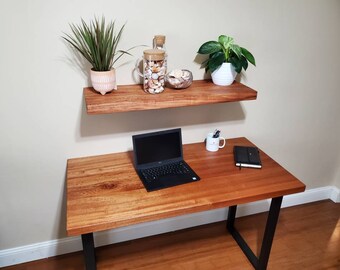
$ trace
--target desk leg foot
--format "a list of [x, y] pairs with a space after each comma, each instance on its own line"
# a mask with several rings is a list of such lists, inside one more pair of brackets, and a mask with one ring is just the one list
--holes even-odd
[[259, 258], [258, 259], [241, 235], [234, 226], [236, 212], [237, 206], [230, 206], [228, 214], [227, 227], [228, 230], [256, 270], [263, 270], [267, 269], [267, 266], [271, 249], [276, 227], [278, 220], [282, 201], [283, 197], [273, 198], [272, 199], [265, 229]]
[[96, 270], [96, 264], [95, 251], [94, 242], [93, 233], [89, 233], [87, 234], [83, 234], [81, 235], [83, 248], [85, 263], [85, 269], [88, 270]]

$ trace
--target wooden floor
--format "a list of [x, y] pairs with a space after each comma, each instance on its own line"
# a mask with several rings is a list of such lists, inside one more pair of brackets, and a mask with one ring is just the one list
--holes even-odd
[[[127, 242], [103, 247], [97, 249], [98, 270], [107, 269], [180, 270], [191, 270], [229, 269], [246, 270], [252, 268], [240, 249], [226, 230], [224, 222], [212, 224], [160, 235]], [[312, 270], [329, 269], [340, 270], [340, 205], [328, 200], [282, 209], [269, 262], [268, 269], [290, 270], [305, 269]], [[7, 270], [63, 270], [84, 269], [82, 252], [78, 252], [64, 255], [29, 263], [3, 268]], [[258, 214], [237, 219], [235, 225], [254, 251], [258, 254], [259, 244], [262, 240], [263, 229], [267, 214]]]

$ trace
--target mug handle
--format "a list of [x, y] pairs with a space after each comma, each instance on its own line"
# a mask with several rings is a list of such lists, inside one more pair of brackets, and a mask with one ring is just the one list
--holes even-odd
[[139, 69], [140, 65], [140, 62], [144, 60], [140, 58], [138, 59], [137, 60], [135, 65], [135, 69], [139, 76], [144, 77], [144, 76], [140, 71], [140, 67]]
[[219, 146], [219, 148], [223, 148], [225, 146], [226, 142], [225, 138], [223, 137], [219, 137], [220, 140], [223, 140], [223, 145], [221, 146]]

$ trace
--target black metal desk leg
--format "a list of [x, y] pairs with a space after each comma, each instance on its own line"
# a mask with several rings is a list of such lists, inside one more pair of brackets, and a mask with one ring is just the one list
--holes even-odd
[[260, 255], [258, 259], [246, 242], [242, 236], [237, 230], [234, 225], [237, 206], [230, 206], [229, 208], [227, 224], [227, 228], [239, 246], [247, 257], [250, 262], [256, 270], [266, 270], [268, 262], [275, 231], [279, 216], [282, 201], [283, 197], [272, 198], [270, 208], [268, 215], [267, 221], [262, 243]]
[[94, 242], [93, 233], [89, 233], [87, 234], [83, 234], [81, 235], [83, 248], [85, 262], [86, 270], [96, 270], [96, 264], [95, 251]]
[[258, 259], [252, 251], [246, 242], [241, 235], [234, 226], [236, 213], [237, 207], [237, 205], [233, 206], [230, 206], [228, 212], [227, 228], [230, 233], [239, 246], [246, 256], [253, 266], [256, 268], [258, 264]]
[[234, 229], [235, 217], [236, 215], [237, 205], [233, 205], [235, 206], [230, 206], [228, 211], [227, 228], [231, 233]]
[[268, 216], [265, 230], [263, 238], [261, 250], [258, 263], [258, 267], [256, 269], [262, 270], [267, 268], [267, 266], [271, 249], [274, 236], [276, 227], [278, 220], [282, 201], [283, 197], [281, 196], [282, 197], [272, 198], [272, 199]]

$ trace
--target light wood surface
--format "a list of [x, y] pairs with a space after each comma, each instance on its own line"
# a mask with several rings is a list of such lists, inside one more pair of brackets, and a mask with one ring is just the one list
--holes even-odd
[[[96, 249], [98, 270], [110, 269], [121, 270], [225, 270], [249, 270], [253, 268], [232, 237], [227, 231], [225, 222], [220, 222], [207, 225], [169, 233], [101, 247]], [[268, 270], [295, 270], [299, 269], [318, 270], [340, 270], [340, 205], [328, 200], [281, 209], [281, 212], [269, 261]], [[64, 255], [4, 268], [4, 270], [65, 270], [84, 270], [83, 252], [77, 252]], [[264, 226], [267, 214], [263, 213], [236, 219], [236, 226], [246, 239], [248, 243], [255, 252], [259, 249]]]
[[151, 192], [147, 192], [134, 169], [132, 161], [132, 152], [120, 153], [83, 158], [69, 159], [67, 167], [67, 229], [68, 235], [76, 235], [104, 230], [191, 213], [208, 210], [270, 198], [304, 191], [306, 186], [267, 155], [261, 151], [263, 169], [248, 169], [244, 168], [240, 170], [234, 165], [232, 149], [234, 145], [252, 145], [246, 138], [227, 139], [226, 147], [216, 152], [207, 152], [203, 143], [184, 145], [184, 157], [187, 162], [201, 178], [201, 181]]
[[117, 112], [121, 112], [145, 110], [192, 106], [208, 104], [231, 102], [245, 100], [253, 100], [257, 98], [257, 92], [254, 90], [240, 83], [236, 82], [229, 86], [218, 86], [207, 80], [197, 80], [188, 88], [184, 90], [179, 90], [167, 89], [160, 94], [156, 94], [154, 95], [146, 93], [142, 90], [142, 85], [119, 85], [117, 91], [114, 91], [103, 96], [99, 93], [95, 91], [92, 87], [84, 88], [84, 93], [87, 112], [89, 114], [105, 114]]

